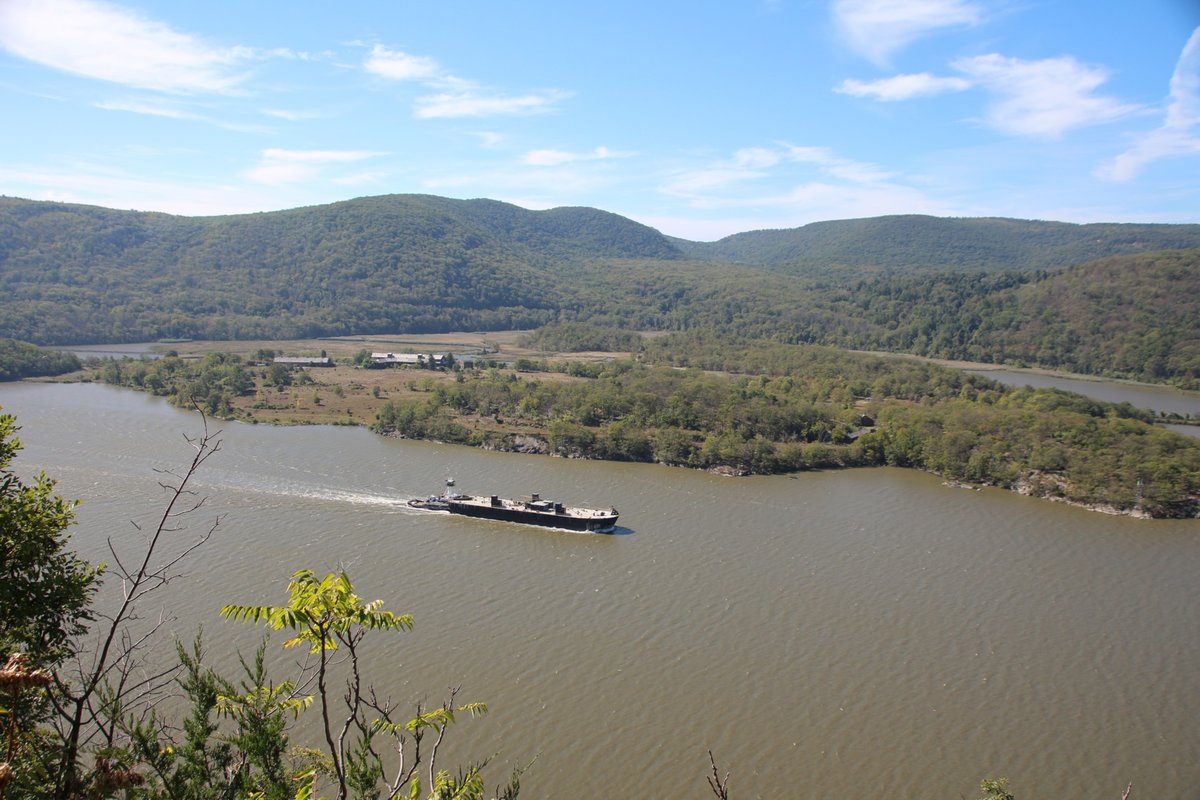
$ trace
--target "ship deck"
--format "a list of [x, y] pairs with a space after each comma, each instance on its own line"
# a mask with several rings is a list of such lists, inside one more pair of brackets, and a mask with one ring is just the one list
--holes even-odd
[[515, 512], [534, 513], [551, 517], [564, 517], [585, 520], [591, 519], [598, 520], [617, 517], [615, 509], [606, 510], [564, 506], [545, 499], [517, 500], [502, 498], [495, 498], [488, 496], [470, 496], [460, 495], [452, 498], [451, 502], [483, 509], [502, 509]]

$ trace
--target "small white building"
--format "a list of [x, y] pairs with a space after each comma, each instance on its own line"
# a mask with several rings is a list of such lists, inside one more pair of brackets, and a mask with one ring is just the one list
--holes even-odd
[[465, 368], [472, 368], [475, 364], [475, 356], [470, 354], [463, 355], [446, 353], [407, 353], [373, 352], [371, 356], [371, 362], [376, 365], [392, 365], [426, 367], [431, 366], [436, 369], [443, 368], [453, 363]]
[[399, 365], [422, 366], [427, 362], [427, 356], [423, 354], [418, 354], [382, 352], [373, 352], [371, 355], [371, 361], [376, 364], [383, 365]]

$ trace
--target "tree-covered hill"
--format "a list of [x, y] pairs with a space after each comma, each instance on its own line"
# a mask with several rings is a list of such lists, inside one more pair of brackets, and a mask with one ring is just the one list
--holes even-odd
[[30, 344], [9, 339], [0, 339], [0, 381], [11, 381], [25, 378], [60, 375], [80, 369], [81, 363], [78, 357], [71, 353], [44, 349]]
[[[791, 277], [757, 268], [738, 270], [684, 260], [659, 265], [640, 262], [605, 262], [601, 276], [611, 282], [606, 302], [595, 301], [586, 319], [613, 327], [668, 330], [717, 330], [777, 342], [826, 344], [845, 348], [902, 352], [938, 358], [1039, 366], [1082, 373], [1172, 383], [1187, 388], [1200, 388], [1200, 271], [1200, 248], [1109, 258], [1054, 272], [940, 272], [888, 273], [821, 281]], [[577, 286], [596, 285], [595, 268], [579, 270]]]
[[1195, 388], [1200, 384], [1200, 248], [1107, 259], [1071, 269], [1050, 278], [1023, 286], [1015, 292], [1019, 324], [1004, 326], [994, 317], [985, 332], [990, 348], [998, 355], [1010, 359], [1014, 356], [1049, 367], [1067, 367], [1076, 371], [1097, 375], [1106, 371], [1153, 381], [1172, 379]]
[[553, 318], [572, 293], [554, 274], [562, 265], [585, 259], [635, 257], [671, 260], [680, 256], [676, 248], [654, 229], [596, 209], [562, 208], [537, 213], [491, 200], [460, 201], [428, 196], [384, 196], [271, 213], [197, 218], [0, 198], [0, 333], [44, 344], [176, 338], [293, 337], [344, 333], [533, 327]]
[[1200, 388], [1200, 310], [1194, 298], [1200, 297], [1200, 248], [1107, 258], [1056, 272], [979, 274], [959, 273], [878, 276], [851, 282], [827, 294], [832, 314], [839, 318], [860, 320], [862, 328], [837, 344], [890, 350], [934, 357], [1038, 366], [1091, 374], [1175, 383], [1186, 388]]
[[[647, 227], [598, 209], [563, 208], [534, 212], [496, 201], [393, 195], [270, 213], [199, 218], [0, 198], [0, 335], [43, 345], [169, 339], [270, 339], [360, 334], [537, 328], [551, 322], [581, 322], [629, 330], [716, 330], [749, 338], [906, 352], [935, 357], [1034, 365], [1200, 386], [1200, 323], [1193, 298], [1200, 296], [1200, 225], [1079, 225], [994, 219], [940, 219], [912, 216], [821, 223], [790, 231], [748, 233], [708, 245], [670, 239]], [[1197, 249], [1166, 251], [1161, 247], [1188, 243]], [[1099, 252], [1106, 260], [1083, 263]]]
[[933, 270], [974, 271], [1021, 270], [1054, 270], [1114, 255], [1145, 253], [1158, 250], [1200, 247], [1200, 225], [1120, 224], [1078, 224], [999, 218], [940, 218], [918, 215], [901, 215], [862, 219], [819, 222], [793, 229], [755, 231], [736, 234], [708, 244], [673, 240], [688, 257], [766, 267], [791, 274], [828, 274], [848, 271]]

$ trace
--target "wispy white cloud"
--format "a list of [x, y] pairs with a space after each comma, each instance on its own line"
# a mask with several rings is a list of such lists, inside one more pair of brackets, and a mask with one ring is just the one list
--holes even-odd
[[896, 173], [885, 170], [874, 164], [849, 159], [839, 156], [829, 148], [784, 145], [787, 161], [814, 165], [828, 175], [849, 182], [862, 184], [883, 182], [896, 177]]
[[986, 122], [996, 130], [1013, 135], [1058, 138], [1075, 128], [1111, 122], [1141, 111], [1141, 107], [1094, 93], [1108, 80], [1109, 72], [1102, 67], [1083, 64], [1069, 56], [1034, 61], [989, 54], [955, 60], [952, 65], [975, 83], [987, 89], [995, 98], [987, 110]]
[[[739, 186], [766, 179], [782, 180], [821, 176], [855, 184], [881, 183], [894, 178], [895, 174], [872, 164], [842, 157], [829, 148], [793, 145], [781, 142], [772, 147], [745, 148], [735, 152], [733, 157], [698, 168], [678, 172], [658, 187], [662, 192], [708, 205], [742, 201], [729, 199], [736, 196]], [[805, 172], [801, 177], [795, 172], [798, 166]]]
[[1076, 128], [1112, 122], [1144, 110], [1139, 106], [1097, 93], [1109, 78], [1108, 70], [1100, 66], [1084, 64], [1069, 56], [1037, 60], [1011, 58], [994, 53], [957, 59], [950, 65], [965, 77], [939, 77], [929, 73], [903, 74], [872, 81], [846, 79], [833, 89], [839, 93], [889, 102], [981, 88], [991, 96], [984, 120], [989, 127], [1008, 135], [1058, 138]]
[[1100, 168], [1096, 173], [1101, 177], [1117, 181], [1128, 181], [1137, 176], [1148, 164], [1161, 159], [1200, 154], [1200, 28], [1196, 28], [1187, 42], [1178, 61], [1170, 82], [1170, 99], [1162, 124], [1156, 129], [1141, 136], [1134, 146]]
[[270, 148], [263, 151], [264, 159], [297, 163], [321, 164], [326, 163], [349, 163], [386, 155], [386, 152], [378, 151], [352, 150], [297, 150]]
[[192, 181], [179, 182], [133, 175], [100, 164], [77, 163], [66, 169], [24, 168], [0, 168], [0, 179], [6, 186], [21, 187], [22, 196], [37, 200], [49, 200], [99, 205], [110, 208], [150, 210], [183, 215], [205, 215], [255, 212], [285, 206], [272, 203], [271, 198], [256, 194], [240, 182], [203, 184]]
[[965, 90], [971, 87], [970, 81], [956, 77], [940, 77], [925, 73], [896, 75], [892, 77], [870, 81], [847, 79], [834, 88], [835, 92], [857, 97], [866, 97], [885, 102], [899, 101]]
[[558, 90], [548, 90], [516, 96], [490, 92], [482, 89], [474, 88], [462, 91], [449, 92], [418, 98], [414, 115], [422, 119], [442, 118], [480, 117], [502, 115], [529, 115], [550, 112], [556, 104], [569, 97], [570, 93]]
[[458, 167], [426, 176], [421, 181], [421, 186], [430, 192], [451, 191], [457, 194], [468, 194], [499, 199], [522, 198], [520, 204], [529, 207], [548, 207], [579, 204], [579, 198], [591, 196], [627, 179], [621, 172], [608, 169], [604, 163], [607, 159], [587, 158], [575, 161], [563, 161], [553, 164], [531, 164], [524, 161], [499, 167], [490, 167], [480, 164], [475, 169]]
[[921, 189], [903, 182], [896, 174], [869, 163], [846, 158], [830, 148], [777, 143], [772, 147], [754, 147], [737, 151], [732, 158], [696, 169], [677, 172], [659, 186], [659, 192], [684, 200], [689, 208], [700, 212], [702, 216], [676, 217], [637, 216], [640, 221], [671, 233], [699, 240], [709, 240], [745, 230], [794, 227], [814, 221], [898, 213], [952, 214], [958, 211], [927, 197]]
[[328, 115], [326, 112], [313, 110], [299, 111], [284, 109], [262, 109], [261, 113], [265, 115], [291, 122], [295, 122], [326, 118]]
[[976, 24], [982, 19], [983, 13], [979, 6], [966, 0], [834, 0], [832, 8], [834, 19], [846, 42], [854, 51], [876, 64], [885, 64], [890, 56], [915, 40], [940, 29]]
[[779, 150], [770, 148], [753, 147], [751, 148], [742, 148], [735, 152], [732, 161], [733, 166], [739, 169], [750, 170], [759, 170], [772, 167], [779, 163], [783, 156]]
[[199, 122], [224, 129], [245, 133], [268, 133], [271, 129], [266, 126], [258, 124], [234, 122], [194, 112], [178, 106], [155, 101], [139, 100], [125, 101], [107, 100], [94, 103], [94, 107], [104, 110], [131, 113], [189, 122]]
[[730, 158], [718, 160], [699, 167], [693, 167], [677, 171], [659, 186], [659, 191], [669, 195], [694, 199], [709, 193], [734, 191], [735, 187], [768, 177], [771, 169], [783, 158], [778, 149], [754, 147], [737, 150]]
[[563, 151], [543, 149], [528, 152], [521, 159], [522, 163], [535, 166], [555, 166], [580, 160], [580, 154]]
[[687, 170], [673, 175], [658, 188], [665, 194], [697, 200], [702, 197], [717, 190], [727, 190], [734, 185], [765, 177], [767, 173], [763, 171], [740, 169], [726, 165], [716, 165], [703, 168]]
[[854, 184], [816, 180], [798, 184], [785, 191], [765, 192], [751, 196], [709, 197], [693, 199], [689, 206], [703, 213], [685, 216], [631, 215], [639, 221], [674, 235], [696, 240], [710, 240], [749, 230], [795, 227], [817, 221], [858, 218], [892, 214], [918, 213], [944, 216], [961, 215], [963, 210], [930, 198], [917, 188], [894, 183]]
[[311, 180], [319, 175], [323, 167], [333, 164], [347, 164], [387, 155], [383, 152], [356, 150], [302, 150], [268, 149], [263, 151], [259, 164], [244, 173], [244, 177], [254, 182], [270, 185], [279, 185]]
[[245, 76], [237, 66], [255, 55], [245, 48], [216, 47], [128, 9], [95, 0], [5, 0], [0, 3], [0, 47], [17, 56], [67, 72], [137, 88], [184, 94], [204, 93], [227, 94], [236, 93]]
[[395, 50], [391, 50], [382, 45], [375, 44], [363, 65], [368, 72], [393, 80], [426, 80], [437, 77], [441, 73], [441, 69], [435, 59], [414, 55]]
[[358, 187], [382, 184], [388, 177], [388, 173], [381, 171], [366, 171], [332, 178], [330, 182], [336, 185]]
[[445, 71], [435, 59], [390, 49], [382, 45], [374, 44], [363, 64], [364, 69], [369, 73], [395, 81], [416, 81], [438, 93], [416, 98], [414, 112], [415, 116], [422, 119], [529, 115], [547, 112], [569, 96], [569, 92], [551, 89], [513, 95], [488, 88]]
[[824, 219], [855, 218], [901, 213], [921, 213], [948, 214], [946, 205], [926, 197], [918, 188], [892, 183], [881, 183], [866, 185], [839, 185], [826, 182], [812, 182], [795, 187], [790, 192], [770, 199], [774, 205], [788, 207], [794, 215], [802, 215], [806, 222]]
[[94, 104], [94, 107], [104, 110], [119, 111], [179, 120], [197, 120], [199, 115], [177, 107], [141, 101], [101, 101]]
[[534, 166], [555, 166], [584, 161], [595, 161], [629, 157], [632, 154], [614, 152], [605, 147], [601, 146], [589, 152], [581, 153], [547, 149], [530, 151], [521, 158], [522, 163]]

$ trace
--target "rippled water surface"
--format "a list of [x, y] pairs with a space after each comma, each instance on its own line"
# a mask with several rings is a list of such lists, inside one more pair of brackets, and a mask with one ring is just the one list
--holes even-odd
[[[729, 771], [735, 798], [974, 797], [981, 777], [1008, 775], [1018, 798], [1116, 797], [1133, 781], [1137, 798], [1196, 798], [1200, 766], [1200, 522], [1147, 522], [1106, 516], [1002, 492], [954, 489], [925, 474], [888, 468], [736, 480], [657, 466], [582, 462], [385, 439], [355, 428], [223, 425], [221, 451], [203, 467], [197, 488], [209, 499], [182, 536], [196, 536], [216, 514], [224, 515], [212, 540], [196, 554], [168, 599], [176, 631], [189, 638], [200, 623], [219, 663], [258, 643], [257, 631], [219, 621], [216, 609], [225, 602], [280, 603], [293, 569], [347, 567], [361, 594], [415, 615], [418, 627], [372, 652], [369, 672], [396, 697], [436, 700], [453, 684], [465, 699], [486, 699], [493, 713], [458, 730], [456, 756], [496, 754], [500, 766], [537, 759], [523, 781], [523, 796], [543, 798], [704, 797], [709, 748]], [[106, 540], [132, 547], [162, 502], [155, 469], [179, 466], [190, 455], [182, 435], [198, 432], [198, 418], [146, 396], [98, 385], [0, 385], [0, 406], [18, 415], [26, 448], [17, 461], [23, 473], [46, 469], [65, 495], [84, 498], [74, 542], [90, 559], [106, 559]], [[448, 475], [465, 491], [517, 495], [534, 492], [575, 505], [618, 506], [622, 526], [615, 535], [575, 534], [410, 511], [404, 501], [438, 490]]]

